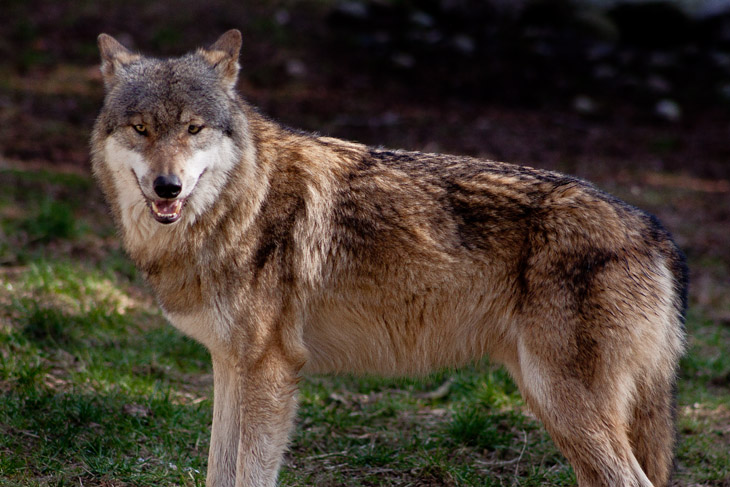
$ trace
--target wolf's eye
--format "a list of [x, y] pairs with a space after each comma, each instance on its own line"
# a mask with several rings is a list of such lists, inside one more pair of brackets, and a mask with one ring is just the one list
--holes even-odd
[[145, 125], [143, 124], [134, 124], [133, 127], [137, 133], [141, 134], [142, 135], [147, 135], [147, 129]]
[[197, 134], [201, 131], [202, 127], [201, 125], [190, 124], [188, 127], [188, 132], [191, 134]]

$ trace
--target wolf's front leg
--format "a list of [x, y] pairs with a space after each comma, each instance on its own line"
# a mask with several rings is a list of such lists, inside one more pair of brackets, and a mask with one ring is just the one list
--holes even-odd
[[213, 419], [206, 485], [210, 487], [234, 487], [236, 479], [236, 464], [240, 431], [240, 415], [242, 396], [242, 389], [234, 362], [225, 357], [213, 354], [212, 358], [214, 377], [214, 406]]
[[235, 483], [235, 487], [275, 487], [278, 472], [294, 421], [296, 406], [297, 377], [301, 365], [278, 348], [268, 350], [256, 362], [250, 362], [240, 370], [238, 379], [243, 392], [240, 411]]
[[299, 368], [278, 351], [270, 351], [253, 364], [235, 364], [219, 357], [213, 357], [214, 379], [214, 416], [208, 466], [207, 487], [275, 487], [282, 456], [287, 444], [296, 409], [296, 383]]

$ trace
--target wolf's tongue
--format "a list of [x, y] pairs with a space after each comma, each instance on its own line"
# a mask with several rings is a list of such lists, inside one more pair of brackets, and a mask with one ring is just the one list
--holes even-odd
[[180, 217], [183, 203], [179, 198], [175, 200], [162, 200], [154, 201], [151, 203], [153, 215], [160, 223], [171, 223], [175, 221]]
[[161, 200], [154, 202], [154, 207], [157, 213], [170, 215], [178, 212], [180, 208], [180, 200]]

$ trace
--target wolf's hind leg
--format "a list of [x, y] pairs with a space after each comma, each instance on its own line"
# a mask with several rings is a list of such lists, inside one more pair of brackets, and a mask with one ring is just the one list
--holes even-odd
[[[580, 487], [655, 487], [642, 469], [633, 452], [629, 435], [630, 419], [627, 414], [631, 385], [622, 382], [620, 378], [602, 384], [596, 388], [590, 388], [555, 363], [546, 363], [539, 353], [534, 353], [520, 346], [519, 357], [519, 371], [510, 366], [523, 395], [533, 411], [542, 421], [555, 443], [573, 466]], [[565, 368], [572, 365], [562, 364]]]

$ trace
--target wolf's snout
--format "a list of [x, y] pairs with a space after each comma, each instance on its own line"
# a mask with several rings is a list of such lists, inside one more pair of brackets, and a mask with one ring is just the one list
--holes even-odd
[[157, 177], [153, 182], [153, 189], [158, 196], [162, 198], [174, 198], [178, 196], [182, 189], [182, 184], [178, 176], [173, 174], [169, 175], [162, 175]]

